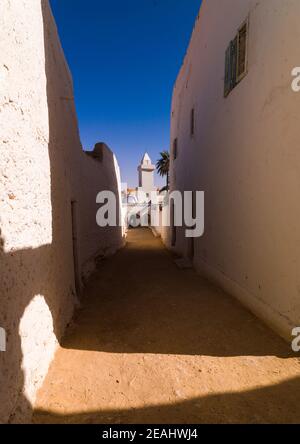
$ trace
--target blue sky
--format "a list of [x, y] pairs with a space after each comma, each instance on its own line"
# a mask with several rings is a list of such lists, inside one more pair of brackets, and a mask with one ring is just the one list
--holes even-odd
[[[145, 151], [148, 151], [154, 163], [158, 159], [160, 151], [169, 148], [170, 109], [172, 89], [188, 45], [194, 23], [202, 0], [50, 0], [62, 43], [74, 79], [75, 96], [82, 143], [85, 149], [92, 149], [96, 142], [105, 141], [116, 154], [121, 168], [122, 180], [128, 182], [129, 186], [137, 186], [137, 165]], [[156, 177], [157, 186], [163, 183]]]

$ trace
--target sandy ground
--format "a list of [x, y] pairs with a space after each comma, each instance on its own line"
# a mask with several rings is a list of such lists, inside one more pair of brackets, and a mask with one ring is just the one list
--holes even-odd
[[300, 422], [300, 358], [291, 352], [290, 347], [233, 299], [192, 271], [177, 269], [172, 257], [148, 229], [130, 230], [127, 246], [114, 257], [102, 263], [86, 289], [84, 301], [57, 353], [44, 385], [39, 393], [34, 416], [34, 423], [239, 423]]

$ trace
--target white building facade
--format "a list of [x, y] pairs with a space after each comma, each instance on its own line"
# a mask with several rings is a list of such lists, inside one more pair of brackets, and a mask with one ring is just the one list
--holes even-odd
[[300, 148], [300, 127], [299, 122], [300, 94], [293, 92], [291, 70], [300, 64], [299, 48], [300, 42], [300, 2], [296, 0], [203, 0], [188, 50], [174, 88], [172, 107], [171, 140], [171, 190], [205, 191], [205, 235], [192, 241], [184, 236], [185, 228], [173, 227], [164, 238], [165, 242], [178, 253], [189, 258], [197, 269], [235, 296], [285, 338], [290, 339], [292, 327], [300, 325]]
[[77, 123], [72, 82], [59, 40], [54, 20], [47, 0], [4, 1], [0, 2], [0, 177], [0, 363], [0, 423], [29, 421], [35, 400], [35, 396], [45, 377], [59, 341], [72, 317], [74, 307], [78, 302], [82, 285], [94, 268], [98, 259], [112, 253], [123, 246], [123, 227], [99, 227], [96, 222], [97, 205], [96, 196], [102, 190], [114, 191], [120, 206], [120, 172], [115, 156], [104, 143], [96, 144], [94, 151], [88, 154], [82, 150]]
[[156, 190], [154, 183], [154, 176], [155, 166], [152, 162], [150, 157], [147, 151], [144, 155], [138, 168], [139, 187], [137, 188], [137, 192], [138, 196], [142, 196], [143, 193], [148, 199], [151, 193]]

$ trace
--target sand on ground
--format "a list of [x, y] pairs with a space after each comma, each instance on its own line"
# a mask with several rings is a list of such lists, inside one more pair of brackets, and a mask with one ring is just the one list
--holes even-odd
[[34, 423], [98, 423], [115, 424], [138, 423], [259, 423], [300, 423], [300, 359], [285, 342], [232, 298], [191, 270], [178, 269], [173, 257], [147, 229], [129, 230], [127, 246], [113, 257], [102, 262], [85, 290], [82, 305], [57, 352], [45, 382], [38, 395], [34, 416]]

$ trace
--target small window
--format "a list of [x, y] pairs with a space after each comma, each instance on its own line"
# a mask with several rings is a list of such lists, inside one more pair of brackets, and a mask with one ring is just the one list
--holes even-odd
[[177, 159], [178, 151], [178, 141], [177, 137], [174, 141], [173, 146], [173, 159], [175, 160]]
[[231, 42], [230, 46], [231, 52], [231, 61], [230, 80], [230, 84], [232, 90], [236, 85], [237, 83], [237, 45], [238, 39], [236, 36], [235, 39]]
[[225, 60], [225, 66], [224, 89], [224, 97], [227, 97], [229, 94], [235, 87], [243, 78], [247, 73], [247, 52], [248, 30], [248, 19], [240, 28], [237, 35], [230, 43], [226, 51]]
[[225, 64], [225, 73], [224, 92], [224, 96], [227, 97], [231, 90], [235, 87], [237, 82], [236, 83], [237, 76], [236, 78], [237, 56], [237, 37], [232, 41], [231, 41], [226, 51]]
[[195, 112], [194, 107], [191, 111], [191, 115], [190, 130], [191, 136], [194, 136], [195, 132]]
[[239, 82], [246, 75], [247, 69], [247, 49], [248, 27], [248, 21], [246, 21], [241, 27], [238, 32], [237, 41], [237, 82]]

